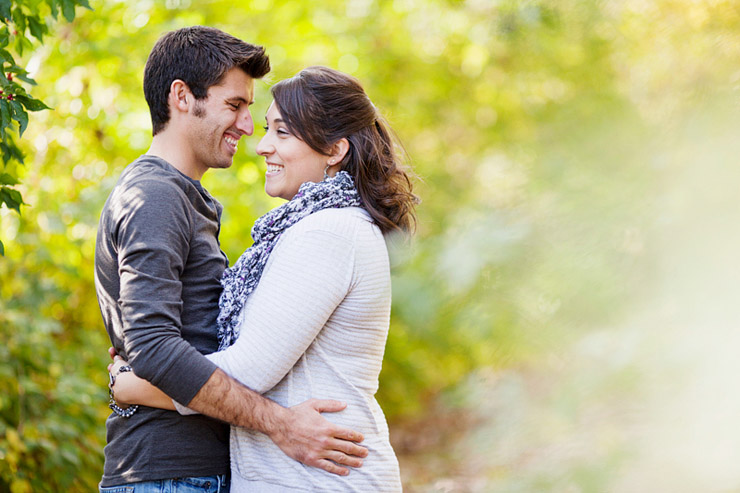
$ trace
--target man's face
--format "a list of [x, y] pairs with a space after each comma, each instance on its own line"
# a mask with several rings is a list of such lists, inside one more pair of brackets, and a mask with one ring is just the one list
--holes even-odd
[[238, 142], [242, 135], [252, 135], [254, 128], [249, 106], [253, 103], [254, 80], [239, 68], [233, 68], [227, 72], [220, 84], [209, 87], [207, 99], [197, 100], [191, 115], [188, 134], [198, 166], [204, 172], [210, 168], [227, 168], [231, 166]]

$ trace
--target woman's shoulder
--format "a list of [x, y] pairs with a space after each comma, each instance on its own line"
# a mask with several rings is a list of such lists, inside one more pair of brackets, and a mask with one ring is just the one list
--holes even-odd
[[347, 207], [345, 208], [334, 208], [324, 209], [309, 215], [298, 222], [294, 226], [290, 228], [293, 234], [298, 234], [313, 231], [322, 231], [350, 239], [354, 239], [359, 235], [378, 235], [382, 237], [379, 229], [373, 222], [371, 217], [363, 208], [357, 207]]

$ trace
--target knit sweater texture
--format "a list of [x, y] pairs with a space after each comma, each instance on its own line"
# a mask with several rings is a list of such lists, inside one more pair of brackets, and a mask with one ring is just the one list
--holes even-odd
[[398, 462], [390, 444], [388, 428], [383, 412], [375, 399], [390, 319], [391, 289], [388, 253], [382, 234], [362, 208], [352, 207], [343, 209], [326, 209], [304, 218], [283, 234], [271, 255], [259, 284], [247, 301], [241, 317], [240, 337], [230, 348], [206, 356], [227, 373], [258, 392], [284, 406], [293, 406], [312, 398], [342, 400], [349, 405], [342, 412], [322, 414], [330, 421], [363, 433], [369, 453], [362, 466], [344, 477], [306, 466], [288, 457], [264, 434], [232, 426], [230, 443], [233, 492], [250, 491], [265, 492], [293, 490], [302, 491], [401, 491]]

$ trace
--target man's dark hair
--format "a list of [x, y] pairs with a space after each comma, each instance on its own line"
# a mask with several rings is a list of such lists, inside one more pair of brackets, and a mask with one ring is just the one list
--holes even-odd
[[263, 47], [247, 43], [231, 35], [217, 29], [203, 26], [192, 26], [169, 32], [160, 38], [152, 49], [147, 61], [144, 74], [144, 89], [145, 97], [150, 109], [154, 136], [164, 129], [170, 118], [168, 102], [171, 83], [178, 78], [187, 84], [195, 98], [199, 100], [207, 98], [208, 88], [221, 82], [226, 72], [237, 66], [253, 79], [261, 78], [270, 71], [269, 59]]

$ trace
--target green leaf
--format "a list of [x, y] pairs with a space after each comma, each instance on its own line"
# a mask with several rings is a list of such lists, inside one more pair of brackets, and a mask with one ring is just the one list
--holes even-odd
[[2, 158], [5, 165], [9, 162], [12, 156], [10, 151], [10, 147], [6, 144], [4, 143], [0, 143], [0, 151], [2, 154]]
[[0, 203], [5, 203], [8, 208], [15, 210], [20, 214], [20, 206], [23, 202], [20, 193], [16, 190], [11, 189], [6, 187], [0, 187]]
[[4, 49], [0, 49], [0, 58], [1, 58], [6, 62], [12, 65], [15, 65], [15, 61], [11, 53]]
[[9, 209], [15, 210], [19, 215], [20, 213], [20, 204], [6, 196], [4, 199], [4, 201], [6, 205]]
[[14, 47], [16, 52], [17, 50], [18, 54], [19, 55], [23, 56], [24, 44], [23, 42], [25, 38], [20, 36], [16, 36], [15, 38], [15, 42]]
[[7, 173], [3, 173], [1, 174], [0, 175], [0, 185], [16, 185], [20, 182], [14, 177]]
[[31, 35], [38, 39], [41, 42], [43, 42], [43, 36], [48, 33], [48, 28], [38, 17], [32, 16], [28, 18], [29, 27]]
[[92, 11], [94, 11], [94, 9], [89, 5], [88, 0], [77, 0], [77, 4]]
[[28, 114], [23, 107], [20, 102], [13, 100], [10, 103], [12, 110], [14, 120], [18, 121], [19, 125], [19, 136], [23, 137], [22, 136], [28, 124]]
[[58, 8], [59, 0], [51, 0], [49, 3], [50, 10], [51, 16], [52, 14], [53, 19], [57, 20], [58, 16]]
[[27, 111], [38, 111], [48, 109], [52, 109], [41, 101], [30, 96], [22, 95], [16, 95], [15, 99], [23, 104]]
[[7, 100], [3, 99], [0, 102], [0, 111], [2, 118], [0, 124], [3, 130], [10, 125], [12, 116], [12, 110]]
[[[18, 75], [27, 75], [28, 73], [25, 69], [25, 68], [20, 66], [16, 64], [13, 64], [6, 68], [5, 67], [5, 71], [8, 72]], [[28, 40], [24, 40], [27, 45], [27, 46], [32, 47], [32, 46]]]
[[62, 0], [62, 12], [65, 18], [68, 22], [72, 22], [75, 17], [75, 4], [73, 0]]
[[27, 25], [26, 24], [26, 17], [19, 5], [12, 12], [12, 19], [16, 26], [18, 32], [18, 36], [22, 37], [25, 33]]
[[27, 204], [23, 201], [21, 193], [17, 190], [9, 188], [8, 187], [8, 192], [12, 200], [19, 205], [25, 205]]
[[0, 16], [1, 16], [5, 19], [9, 19], [11, 16], [11, 7], [12, 3], [11, 0], [0, 0]]
[[31, 85], [37, 85], [37, 82], [33, 79], [29, 77], [28, 77], [26, 73], [17, 73], [16, 78], [25, 82]]
[[0, 256], [4, 256], [4, 246], [1, 240], [0, 242]]
[[18, 160], [17, 161], [22, 164], [24, 161], [24, 156], [20, 148], [15, 144], [12, 134], [6, 133], [4, 138], [4, 142], [0, 142], [0, 151], [2, 151], [2, 156], [3, 160], [6, 164], [12, 159]]

